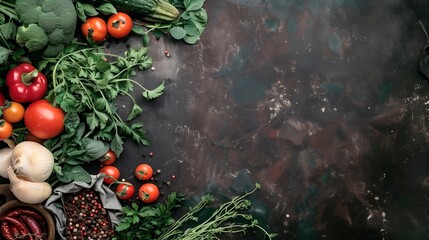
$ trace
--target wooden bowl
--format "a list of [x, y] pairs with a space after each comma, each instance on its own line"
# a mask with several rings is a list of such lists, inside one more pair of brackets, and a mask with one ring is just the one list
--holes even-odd
[[29, 208], [34, 210], [39, 213], [44, 217], [47, 224], [47, 239], [50, 240], [54, 240], [55, 238], [55, 225], [53, 219], [47, 210], [46, 210], [39, 204], [27, 204], [15, 199], [13, 195], [10, 191], [9, 188], [9, 184], [2, 184], [4, 185], [0, 185], [0, 195], [2, 195], [6, 197], [7, 202], [0, 207], [0, 216], [3, 216], [15, 209], [24, 208]]

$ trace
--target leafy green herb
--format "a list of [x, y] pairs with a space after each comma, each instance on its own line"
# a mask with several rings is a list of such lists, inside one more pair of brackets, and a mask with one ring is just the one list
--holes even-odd
[[77, 113], [71, 112], [73, 113], [67, 113], [65, 119], [65, 129], [64, 133], [54, 138], [48, 140], [44, 142], [44, 145], [53, 153], [55, 161], [54, 173], [49, 180], [49, 181], [53, 186], [58, 180], [62, 182], [67, 183], [74, 181], [85, 182], [91, 181], [89, 173], [80, 166], [100, 158], [109, 150], [109, 147], [101, 141], [92, 139], [83, 135], [86, 131], [86, 125], [81, 120]]
[[125, 216], [115, 228], [115, 240], [151, 239], [155, 239], [172, 224], [174, 223], [174, 219], [172, 216], [172, 210], [180, 207], [184, 199], [183, 196], [175, 193], [172, 193], [168, 195], [165, 203], [159, 203], [154, 206], [144, 206], [140, 208], [136, 203], [132, 203], [131, 206], [126, 206], [122, 208]]
[[104, 15], [116, 14], [117, 12], [116, 8], [110, 3], [104, 3], [97, 7], [91, 4], [87, 3], [81, 3], [80, 1], [76, 1], [75, 3], [75, 7], [78, 18], [83, 22], [85, 22], [88, 17], [100, 15], [98, 14], [101, 13]]
[[87, 128], [85, 136], [92, 139], [109, 142], [111, 148], [119, 158], [123, 148], [123, 137], [129, 137], [140, 145], [148, 145], [149, 141], [141, 123], [128, 124], [119, 116], [115, 103], [116, 98], [120, 95], [128, 96], [132, 100], [131, 110], [126, 119], [130, 122], [142, 113], [142, 109], [130, 93], [135, 85], [143, 89], [142, 96], [148, 100], [158, 97], [164, 92], [164, 82], [151, 91], [138, 82], [130, 78], [136, 75], [136, 69], [149, 69], [152, 65], [152, 59], [147, 56], [147, 48], [130, 49], [122, 56], [108, 53], [101, 47], [92, 47], [72, 45], [56, 58], [46, 60], [40, 64], [46, 67], [50, 65], [52, 69], [50, 76], [52, 80], [47, 99], [55, 105], [60, 106], [66, 113], [79, 113], [82, 118], [83, 123]]
[[157, 22], [155, 23], [144, 23], [144, 25], [147, 29], [146, 31], [142, 31], [139, 26], [133, 29], [134, 32], [143, 36], [143, 42], [146, 46], [148, 42], [147, 34], [151, 32], [158, 38], [164, 35], [169, 33], [174, 39], [178, 40], [182, 40], [189, 44], [195, 44], [200, 38], [208, 23], [208, 18], [206, 10], [203, 7], [205, 0], [175, 0], [171, 2], [175, 7], [181, 9], [185, 9], [182, 13], [179, 18], [172, 22], [166, 23]]
[[[222, 204], [206, 219], [200, 219], [195, 215], [214, 201], [213, 197], [210, 195], [203, 196], [199, 202], [173, 224], [156, 239], [159, 240], [211, 240], [220, 239], [218, 235], [229, 233], [246, 233], [247, 230], [255, 228], [263, 232], [266, 237], [270, 240], [278, 234], [269, 233], [262, 227], [258, 223], [251, 214], [242, 213], [251, 207], [251, 201], [244, 198], [246, 198], [260, 188], [260, 184], [256, 184], [255, 188], [251, 191], [244, 194], [233, 198], [229, 201]], [[189, 222], [197, 222], [196, 226], [183, 230], [184, 225]], [[246, 223], [242, 223], [243, 220]]]

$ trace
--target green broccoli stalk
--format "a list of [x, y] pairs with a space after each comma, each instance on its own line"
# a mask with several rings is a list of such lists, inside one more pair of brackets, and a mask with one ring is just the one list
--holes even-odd
[[17, 43], [22, 46], [26, 46], [31, 51], [44, 50], [42, 54], [48, 57], [53, 57], [60, 53], [64, 47], [71, 43], [73, 39], [76, 27], [77, 15], [72, 0], [17, 0], [15, 6], [15, 10], [22, 25], [18, 27], [16, 39]]

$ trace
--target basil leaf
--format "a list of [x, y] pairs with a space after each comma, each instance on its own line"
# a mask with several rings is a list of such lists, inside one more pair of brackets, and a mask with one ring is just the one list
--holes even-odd
[[171, 36], [176, 39], [179, 40], [185, 37], [186, 35], [186, 30], [184, 28], [177, 26], [176, 26], [172, 28], [171, 27], [170, 32]]
[[86, 16], [85, 12], [84, 7], [81, 3], [77, 1], [75, 7], [78, 18], [83, 22], [86, 22]]
[[98, 15], [98, 12], [93, 5], [86, 3], [84, 3], [83, 5], [82, 3], [84, 11], [87, 16], [94, 16]]
[[137, 25], [133, 25], [132, 30], [133, 32], [140, 35], [144, 35], [145, 34], [145, 30], [143, 26]]
[[200, 7], [201, 9], [203, 5], [205, 1], [206, 0], [184, 0], [183, 3], [187, 11], [191, 11], [200, 9]]
[[101, 12], [101, 13], [105, 15], [116, 14], [117, 12], [116, 8], [110, 3], [106, 3], [102, 4], [98, 7], [95, 9], [97, 10]]
[[88, 138], [86, 138], [82, 140], [83, 144], [83, 146], [86, 150], [86, 151], [81, 158], [83, 160], [87, 162], [99, 159], [100, 158], [105, 154], [106, 154], [109, 149], [110, 148], [103, 143], [103, 142], [95, 140]]

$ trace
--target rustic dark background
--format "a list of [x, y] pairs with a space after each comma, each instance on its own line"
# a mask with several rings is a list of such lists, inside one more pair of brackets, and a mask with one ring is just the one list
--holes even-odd
[[[161, 170], [156, 179], [165, 195], [172, 191], [183, 192], [190, 201], [208, 192], [222, 200], [250, 189], [258, 182], [263, 188], [250, 197], [254, 205], [251, 211], [268, 230], [280, 234], [276, 239], [413, 239], [429, 239], [429, 168], [428, 164], [429, 122], [429, 86], [427, 80], [418, 71], [418, 64], [427, 40], [418, 23], [419, 19], [429, 28], [429, 0], [208, 0], [205, 6], [209, 16], [209, 23], [200, 41], [191, 46], [167, 37], [158, 41], [151, 37], [150, 56], [154, 58], [154, 70], [139, 74], [136, 80], [148, 86], [155, 86], [162, 81], [166, 82], [166, 93], [161, 97], [151, 102], [140, 100], [145, 113], [135, 121], [142, 121], [152, 142], [149, 147], [139, 147], [129, 140], [116, 165], [120, 168], [122, 177], [134, 183], [133, 168], [144, 161]], [[112, 43], [112, 51], [121, 51], [128, 44], [120, 41]], [[121, 99], [118, 103], [121, 113], [128, 113], [127, 102]], [[133, 36], [127, 43], [132, 46], [141, 46], [141, 39]], [[261, 239], [260, 235], [250, 235], [231, 238], [234, 239]], [[165, 57], [164, 50], [170, 51], [170, 57]]]

